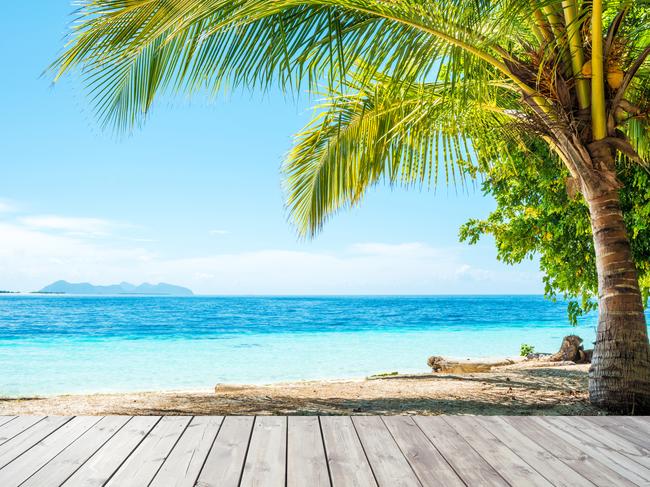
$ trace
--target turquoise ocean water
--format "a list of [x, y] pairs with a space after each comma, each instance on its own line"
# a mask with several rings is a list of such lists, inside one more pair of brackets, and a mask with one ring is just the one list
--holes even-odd
[[0, 396], [114, 391], [204, 389], [219, 383], [261, 383], [307, 379], [348, 378], [389, 371], [424, 372], [429, 355], [460, 357], [497, 357], [518, 355], [521, 343], [533, 344], [537, 351], [556, 351], [564, 334], [577, 333], [588, 343], [595, 339], [596, 314], [584, 317], [576, 329], [568, 325], [565, 304], [548, 302], [540, 296], [315, 297], [230, 297], [62, 296], [8, 295], [0, 297]]

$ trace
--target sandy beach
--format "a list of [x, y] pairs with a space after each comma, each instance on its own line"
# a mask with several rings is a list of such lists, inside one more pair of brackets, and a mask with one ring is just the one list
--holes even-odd
[[489, 372], [466, 374], [426, 374], [363, 380], [310, 381], [261, 385], [235, 385], [217, 384], [214, 391], [175, 391], [51, 396], [53, 397], [6, 398], [0, 399], [0, 414], [75, 415], [165, 415], [332, 414], [422, 414], [426, 415], [449, 414], [516, 415], [591, 415], [600, 413], [588, 403], [587, 388], [588, 365], [541, 366], [533, 362], [496, 368]]

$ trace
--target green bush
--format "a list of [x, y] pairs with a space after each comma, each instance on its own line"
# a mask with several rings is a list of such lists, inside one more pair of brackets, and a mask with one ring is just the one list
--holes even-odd
[[520, 355], [524, 357], [525, 357], [535, 352], [535, 347], [532, 345], [526, 344], [522, 344], [520, 348]]

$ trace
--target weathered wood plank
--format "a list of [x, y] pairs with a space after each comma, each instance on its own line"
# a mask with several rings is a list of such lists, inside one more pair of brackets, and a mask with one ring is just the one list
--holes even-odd
[[106, 483], [106, 487], [119, 487], [127, 485], [136, 486], [147, 486], [151, 481], [191, 420], [189, 416], [164, 416], [153, 428], [114, 474], [110, 480]]
[[643, 432], [650, 434], [650, 416], [589, 416], [591, 417], [585, 417], [599, 425], [603, 421], [614, 421], [618, 424], [637, 429]]
[[600, 442], [583, 433], [581, 429], [570, 423], [566, 422], [561, 422], [561, 418], [551, 418], [537, 417], [530, 420], [537, 421], [568, 443], [573, 445], [591, 456], [600, 462], [608, 466], [633, 482], [640, 485], [647, 484], [650, 479], [650, 470], [641, 465], [627, 456], [608, 445]]
[[642, 429], [638, 428], [626, 421], [621, 421], [620, 417], [606, 416], [583, 417], [585, 421], [588, 421], [592, 423], [598, 428], [602, 428], [616, 434], [622, 438], [632, 442], [641, 447], [646, 449], [650, 449], [650, 435], [644, 432]]
[[507, 483], [487, 461], [482, 457], [441, 417], [414, 417], [415, 422], [467, 485], [493, 486], [508, 487]]
[[20, 416], [0, 427], [0, 445], [1, 445], [15, 436], [21, 433], [33, 425], [41, 421], [46, 417], [43, 416]]
[[551, 483], [541, 475], [486, 429], [472, 421], [471, 417], [465, 416], [446, 416], [442, 418], [459, 433], [471, 446], [479, 454], [507, 481], [512, 485], [525, 485], [543, 487], [552, 487]]
[[5, 466], [17, 457], [66, 423], [73, 418], [67, 416], [65, 417], [47, 417], [41, 421], [35, 423], [32, 427], [28, 428], [4, 443], [0, 447], [0, 468]]
[[291, 415], [288, 419], [287, 444], [287, 487], [301, 487], [305, 486], [316, 487], [326, 487], [330, 486], [328, 467], [320, 427], [319, 418], [315, 416], [300, 417]]
[[53, 432], [37, 443], [24, 453], [15, 459], [4, 467], [0, 469], [0, 484], [4, 487], [13, 487], [19, 485], [38, 470], [101, 419], [102, 418], [85, 416], [86, 417], [76, 417]]
[[167, 417], [162, 419], [149, 417], [18, 417], [0, 423], [0, 487], [98, 486], [102, 485], [170, 487], [210, 486], [329, 487], [366, 486], [461, 486], [463, 481], [468, 485], [550, 485], [565, 487], [650, 485], [650, 453], [646, 418], [608, 417], [323, 417], [226, 417]]
[[285, 487], [286, 469], [287, 418], [276, 416], [261, 416], [256, 418], [245, 463], [240, 486], [245, 487]]
[[230, 416], [225, 418], [218, 434], [197, 480], [197, 487], [238, 487], [254, 423], [254, 417], [239, 416]]
[[154, 478], [149, 487], [190, 487], [194, 486], [201, 469], [216, 437], [223, 420], [223, 416], [198, 416], [193, 418]]
[[16, 416], [0, 416], [0, 426], [1, 426], [16, 418]]
[[552, 422], [558, 422], [567, 425], [574, 425], [582, 433], [590, 436], [594, 442], [600, 443], [621, 453], [650, 470], [650, 449], [641, 447], [617, 434], [610, 431], [604, 428], [599, 428], [592, 423], [579, 417], [574, 417], [568, 418], [553, 418]]
[[638, 416], [636, 417], [620, 417], [624, 420], [627, 420], [636, 427], [640, 428], [647, 433], [650, 434], [650, 416]]
[[368, 487], [377, 485], [369, 463], [350, 417], [320, 417], [322, 432], [331, 475], [332, 487]]
[[498, 438], [520, 457], [547, 479], [556, 487], [592, 487], [594, 484], [557, 458], [550, 452], [520, 432], [502, 418], [493, 416], [484, 416], [471, 419], [486, 429]]
[[420, 487], [421, 484], [381, 418], [377, 416], [353, 416], [352, 420], [376, 479], [380, 487]]
[[423, 486], [428, 487], [461, 487], [465, 485], [447, 462], [415, 423], [411, 417], [405, 416], [387, 416], [382, 419], [404, 455], [410, 464]]
[[596, 485], [600, 487], [610, 487], [614, 485], [623, 487], [631, 487], [635, 484], [608, 466], [598, 461], [588, 454], [567, 442], [537, 422], [532, 421], [532, 417], [514, 417], [503, 417], [503, 419], [529, 438], [544, 448], [556, 457]]
[[108, 416], [103, 418], [80, 437], [25, 481], [20, 487], [41, 487], [49, 485], [59, 486], [79, 468], [107, 441], [131, 419], [127, 416]]
[[67, 487], [98, 487], [104, 485], [147, 435], [160, 419], [160, 416], [139, 416], [133, 418], [104, 444], [63, 484]]

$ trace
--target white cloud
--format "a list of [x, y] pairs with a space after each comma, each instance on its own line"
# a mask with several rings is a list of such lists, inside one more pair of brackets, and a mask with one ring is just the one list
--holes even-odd
[[484, 269], [479, 268], [475, 268], [469, 265], [465, 264], [457, 268], [456, 274], [459, 278], [468, 277], [475, 280], [480, 281], [489, 281], [491, 277], [491, 272]]
[[350, 251], [354, 253], [378, 256], [410, 258], [424, 258], [441, 257], [444, 251], [419, 242], [392, 244], [378, 243], [360, 243], [350, 246]]
[[153, 255], [145, 249], [133, 248], [123, 248], [101, 245], [93, 241], [67, 235], [52, 234], [11, 223], [0, 222], [0, 287], [21, 290], [33, 290], [60, 278], [66, 278], [70, 280], [99, 280], [119, 278], [122, 273], [128, 272], [130, 266], [153, 259]]
[[[0, 289], [34, 290], [59, 279], [107, 284], [124, 281], [139, 282], [169, 282], [186, 286], [201, 294], [426, 294], [536, 292], [541, 290], [539, 272], [518, 272], [514, 269], [496, 265], [486, 269], [472, 265], [467, 258], [467, 247], [445, 248], [435, 247], [423, 242], [390, 243], [362, 242], [334, 251], [312, 251], [273, 249], [213, 254], [194, 257], [171, 257], [161, 255], [151, 250], [157, 241], [131, 234], [135, 226], [103, 219], [54, 215], [24, 215], [16, 217], [8, 215], [0, 220]], [[212, 235], [228, 235], [228, 230], [215, 229], [208, 231]]]
[[21, 218], [20, 223], [0, 222], [0, 289], [33, 290], [59, 279], [107, 284], [125, 280], [133, 282], [169, 282], [190, 287], [197, 293], [210, 294], [435, 294], [498, 292], [540, 292], [539, 275], [535, 273], [517, 273], [512, 268], [492, 270], [481, 269], [468, 265], [460, 248], [437, 248], [420, 242], [396, 244], [360, 243], [335, 252], [325, 252], [273, 249], [216, 254], [187, 258], [167, 258], [145, 248], [139, 243], [123, 238], [87, 239], [84, 232], [110, 231], [110, 223], [103, 220], [54, 217]]
[[23, 225], [40, 230], [54, 230], [66, 232], [81, 236], [86, 235], [109, 235], [115, 224], [107, 220], [103, 220], [99, 218], [81, 218], [53, 215], [40, 215], [36, 216], [29, 216], [18, 219]]
[[4, 200], [0, 200], [0, 213], [9, 213], [14, 212], [16, 211], [16, 207], [12, 204]]
[[52, 235], [65, 235], [70, 237], [89, 238], [95, 238], [110, 237], [137, 242], [152, 242], [153, 240], [139, 236], [124, 236], [119, 234], [127, 230], [132, 230], [139, 227], [133, 225], [100, 218], [78, 217], [65, 216], [53, 214], [46, 214], [26, 215], [24, 211], [20, 211], [14, 203], [4, 199], [0, 199], [0, 218], [6, 222], [12, 221], [20, 227], [26, 229], [43, 232]]

